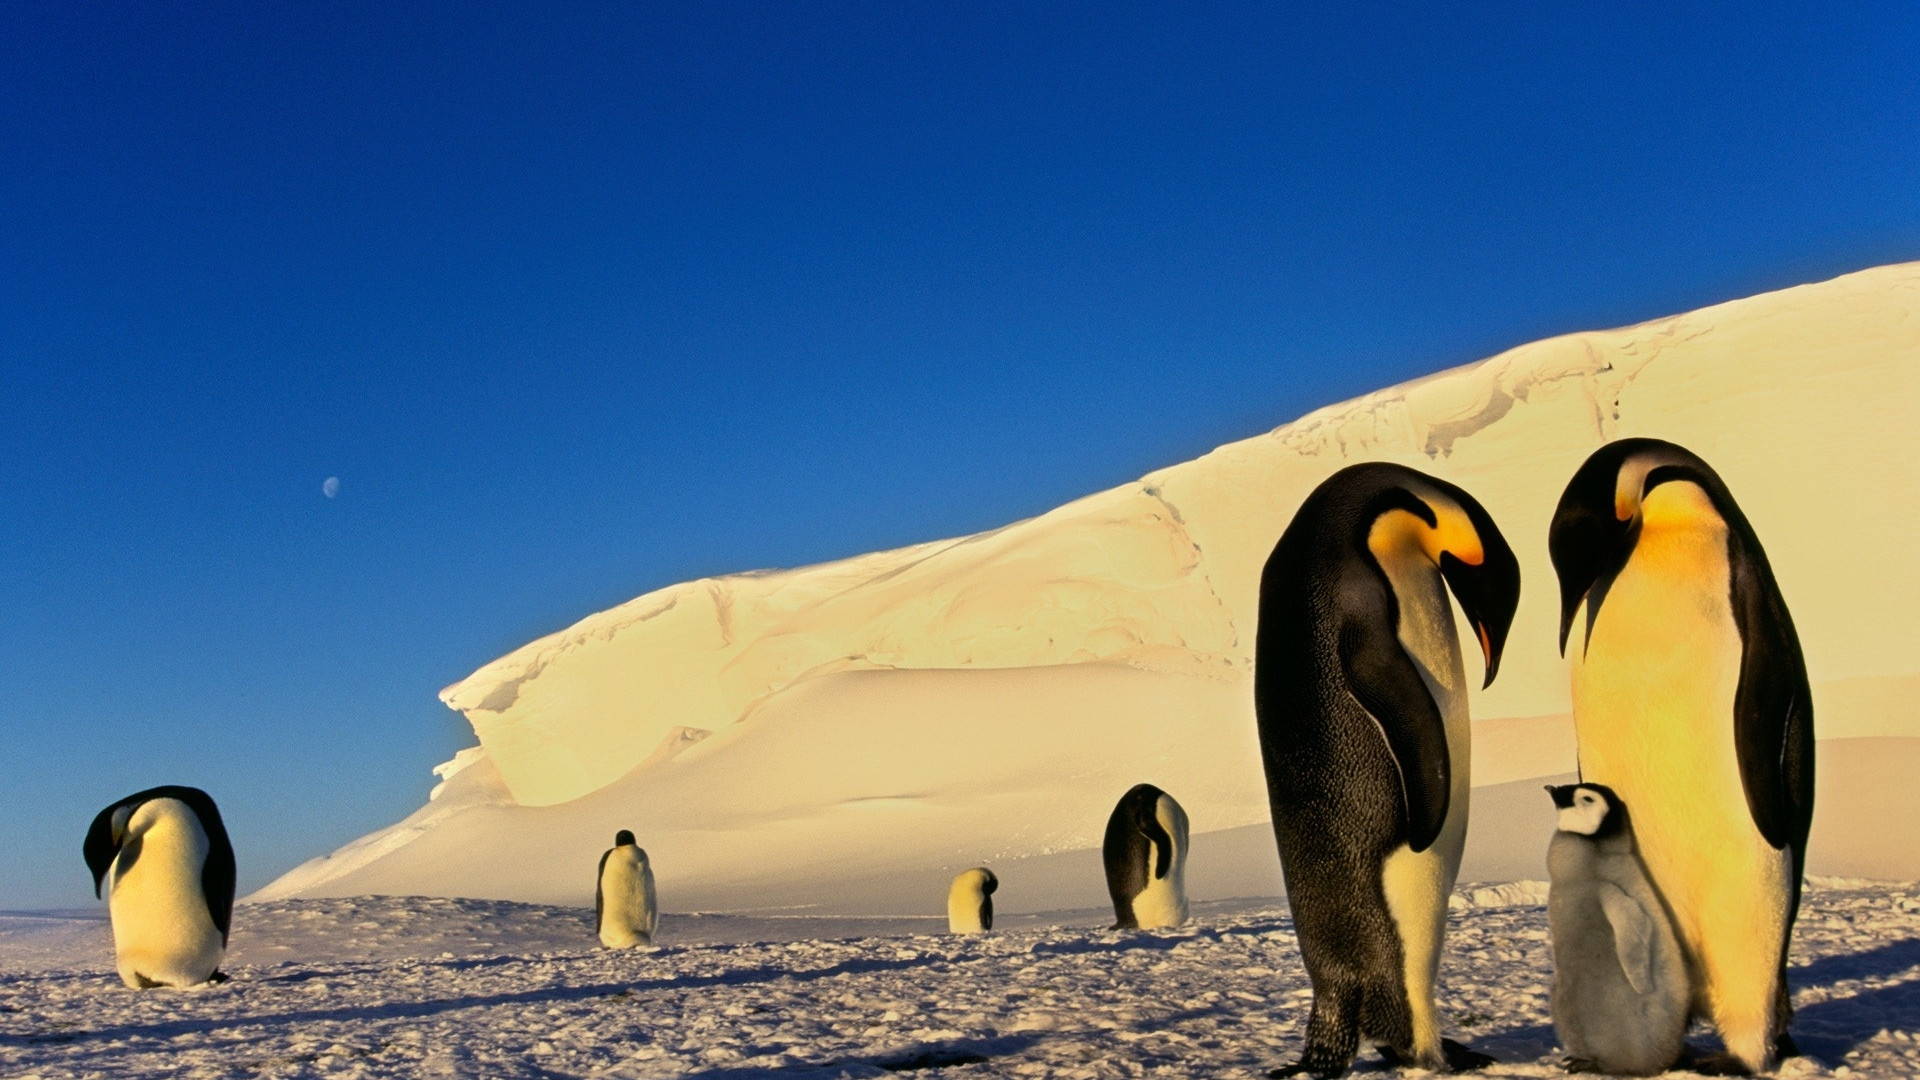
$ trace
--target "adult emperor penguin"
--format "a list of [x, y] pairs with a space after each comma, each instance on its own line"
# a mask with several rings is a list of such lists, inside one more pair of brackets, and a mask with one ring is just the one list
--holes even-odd
[[1102, 849], [1108, 887], [1116, 912], [1115, 928], [1159, 928], [1180, 926], [1188, 919], [1188, 905], [1184, 887], [1184, 871], [1189, 835], [1187, 816], [1176, 800], [1153, 785], [1142, 783], [1131, 788], [1118, 802], [1107, 823]]
[[1297, 935], [1314, 993], [1303, 1058], [1273, 1075], [1338, 1076], [1348, 1068], [1362, 1038], [1372, 1041], [1390, 1062], [1469, 1069], [1492, 1061], [1440, 1036], [1433, 995], [1449, 899], [1462, 852], [1468, 816], [1470, 741], [1466, 676], [1447, 595], [1449, 585], [1476, 633], [1492, 683], [1518, 598], [1518, 560], [1484, 508], [1462, 489], [1404, 466], [1371, 462], [1336, 472], [1306, 498], [1265, 565], [1261, 586], [1255, 674], [1255, 705], [1275, 832]]
[[83, 843], [83, 856], [93, 876], [98, 897], [105, 888], [114, 938], [118, 973], [126, 985], [135, 989], [157, 986], [187, 986], [226, 978], [217, 970], [227, 946], [236, 877], [235, 855], [216, 804], [205, 792], [193, 787], [161, 786], [130, 795], [103, 809], [93, 820]]
[[1681, 1059], [1689, 1019], [1690, 989], [1684, 956], [1665, 908], [1636, 854], [1632, 821], [1626, 808], [1604, 785], [1584, 784], [1548, 787], [1558, 811], [1557, 831], [1548, 848], [1549, 888], [1548, 911], [1554, 966], [1551, 1008], [1554, 1027], [1569, 1054], [1569, 1071], [1650, 1076], [1670, 1069]]
[[1721, 1071], [1764, 1071], [1793, 1046], [1785, 1033], [1791, 1016], [1784, 975], [1786, 950], [1797, 911], [1814, 791], [1814, 730], [1806, 670], [1793, 624], [1758, 538], [1721, 478], [1700, 458], [1674, 443], [1628, 438], [1599, 448], [1578, 470], [1557, 505], [1549, 542], [1562, 593], [1561, 645], [1571, 658], [1572, 698], [1581, 779], [1609, 786], [1632, 809], [1638, 848], [1653, 882], [1667, 903], [1689, 962], [1694, 1011], [1716, 1024], [1729, 1056], [1703, 1064]]
[[993, 907], [991, 897], [998, 887], [997, 878], [989, 868], [977, 867], [963, 872], [955, 877], [950, 886], [947, 906], [950, 932], [957, 934], [974, 934], [991, 930], [993, 922]]
[[596, 887], [596, 918], [598, 937], [604, 946], [615, 950], [651, 944], [658, 917], [654, 878], [646, 852], [637, 845], [634, 834], [627, 829], [616, 833], [613, 847], [602, 854], [598, 869]]

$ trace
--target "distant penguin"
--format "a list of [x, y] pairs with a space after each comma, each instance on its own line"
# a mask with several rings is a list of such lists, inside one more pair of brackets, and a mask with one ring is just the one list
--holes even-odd
[[1793, 624], [1758, 538], [1721, 478], [1700, 458], [1676, 444], [1629, 438], [1599, 448], [1577, 471], [1558, 504], [1548, 539], [1562, 594], [1561, 645], [1571, 659], [1572, 699], [1581, 780], [1610, 787], [1632, 811], [1637, 848], [1688, 956], [1695, 1015], [1713, 1020], [1728, 1054], [1703, 1064], [1716, 1070], [1768, 1071], [1779, 1054], [1792, 1054], [1784, 961], [1799, 900], [1814, 793], [1814, 729], [1806, 669]]
[[1134, 786], [1119, 801], [1108, 820], [1103, 843], [1103, 857], [1108, 888], [1117, 914], [1114, 928], [1163, 928], [1183, 925], [1189, 914], [1184, 885], [1184, 870], [1188, 847], [1188, 822], [1184, 811], [1172, 797], [1149, 783]]
[[992, 894], [997, 890], [998, 882], [992, 871], [983, 866], [962, 872], [954, 878], [950, 887], [947, 906], [950, 932], [957, 934], [981, 933], [991, 929], [993, 922]]
[[1255, 706], [1275, 833], [1300, 948], [1315, 993], [1301, 1060], [1274, 1075], [1345, 1073], [1364, 1038], [1392, 1064], [1464, 1069], [1493, 1060], [1441, 1037], [1433, 996], [1450, 897], [1466, 836], [1470, 782], [1470, 733], [1466, 676], [1447, 593], [1450, 586], [1484, 653], [1486, 683], [1493, 681], [1519, 595], [1518, 561], [1485, 509], [1461, 488], [1402, 466], [1369, 462], [1337, 471], [1307, 497], [1266, 563], [1261, 584], [1255, 672]]
[[620, 830], [615, 836], [614, 847], [603, 853], [598, 868], [596, 888], [596, 920], [599, 939], [606, 948], [623, 949], [651, 944], [658, 918], [655, 883], [646, 852], [638, 846], [632, 831]]
[[103, 809], [93, 820], [83, 843], [83, 857], [93, 876], [97, 897], [105, 890], [114, 937], [118, 973], [127, 986], [138, 989], [159, 986], [187, 986], [226, 979], [218, 970], [228, 941], [236, 877], [235, 855], [216, 804], [205, 792], [193, 787], [161, 786], [131, 795]]
[[1547, 850], [1551, 881], [1548, 910], [1554, 965], [1551, 1011], [1556, 1031], [1569, 1054], [1569, 1071], [1653, 1076], [1675, 1066], [1682, 1056], [1689, 1018], [1690, 988], [1684, 956], [1664, 906], [1636, 854], [1630, 816], [1610, 790], [1599, 784], [1548, 787], [1558, 811], [1558, 829]]

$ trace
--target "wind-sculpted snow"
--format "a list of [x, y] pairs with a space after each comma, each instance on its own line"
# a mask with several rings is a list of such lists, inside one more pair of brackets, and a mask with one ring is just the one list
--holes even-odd
[[[962, 867], [1098, 847], [1103, 814], [1133, 783], [1152, 782], [1180, 798], [1198, 835], [1261, 825], [1268, 812], [1254, 747], [1250, 666], [1261, 566], [1301, 499], [1331, 472], [1359, 460], [1400, 461], [1470, 490], [1496, 519], [1523, 562], [1523, 590], [1498, 683], [1474, 697], [1476, 785], [1519, 783], [1572, 769], [1566, 665], [1557, 652], [1557, 594], [1544, 536], [1566, 478], [1603, 441], [1636, 434], [1675, 440], [1703, 455], [1728, 482], [1764, 542], [1804, 643], [1824, 761], [1920, 760], [1920, 655], [1909, 627], [1920, 604], [1920, 562], [1902, 556], [1920, 530], [1920, 317], [1920, 264], [1905, 263], [1624, 328], [1557, 337], [1314, 412], [1277, 429], [1001, 529], [794, 570], [754, 572], [667, 586], [498, 658], [441, 694], [471, 722], [482, 746], [445, 765], [435, 799], [407, 821], [294, 871], [262, 895], [332, 895], [371, 891], [578, 900], [575, 865], [598, 855], [617, 828], [633, 828], [652, 854], [661, 889], [728, 906], [853, 904], [873, 880], [943, 879]], [[1920, 850], [1896, 827], [1861, 829], [1860, 822], [1920, 822], [1920, 789], [1852, 773], [1823, 776], [1810, 864], [1819, 873], [1920, 876]], [[1868, 738], [1886, 743], [1870, 755], [1835, 748]], [[1517, 836], [1526, 863], [1546, 842]]]
[[[969, 937], [913, 935], [681, 945], [620, 953], [589, 948], [586, 911], [367, 898], [241, 907], [235, 933], [254, 923], [258, 943], [283, 933], [301, 952], [283, 961], [237, 964], [230, 983], [185, 991], [128, 992], [114, 981], [104, 960], [89, 969], [0, 974], [0, 1075], [45, 1077], [254, 1077], [379, 1076], [595, 1077], [763, 1080], [919, 1075], [1117, 1080], [1151, 1075], [1252, 1078], [1297, 1056], [1311, 995], [1285, 910], [1201, 910], [1185, 929], [1152, 932], [1038, 926]], [[1791, 952], [1796, 1036], [1809, 1055], [1783, 1063], [1779, 1076], [1907, 1077], [1920, 1072], [1920, 900], [1911, 886], [1812, 887]], [[1484, 1076], [1563, 1076], [1547, 1009], [1551, 967], [1544, 909], [1536, 903], [1473, 902], [1464, 896], [1453, 914], [1439, 997], [1448, 1033], [1502, 1060]], [[386, 920], [429, 947], [477, 933], [484, 911], [494, 942], [538, 949], [361, 956], [371, 922]], [[569, 920], [577, 940], [553, 940]], [[1363, 1052], [1361, 1069], [1376, 1072], [1378, 1060]], [[0, 973], [15, 967], [0, 948]]]

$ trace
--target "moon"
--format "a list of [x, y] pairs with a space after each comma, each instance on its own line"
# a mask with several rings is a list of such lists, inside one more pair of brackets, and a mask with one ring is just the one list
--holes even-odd
[[329, 499], [335, 498], [340, 490], [341, 483], [337, 476], [329, 476], [323, 483], [321, 489], [324, 496]]

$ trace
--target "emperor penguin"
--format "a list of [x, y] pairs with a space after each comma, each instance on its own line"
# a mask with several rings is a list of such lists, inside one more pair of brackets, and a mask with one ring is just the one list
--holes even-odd
[[622, 829], [615, 834], [614, 846], [602, 854], [597, 875], [595, 908], [598, 938], [606, 948], [619, 949], [650, 945], [657, 926], [658, 911], [654, 879], [646, 852], [638, 846], [633, 832]]
[[97, 897], [105, 890], [114, 938], [118, 974], [128, 987], [185, 986], [226, 979], [218, 969], [227, 945], [236, 879], [234, 852], [215, 801], [199, 788], [169, 785], [141, 791], [107, 806], [94, 818], [83, 843], [83, 857], [93, 876]]
[[1548, 913], [1554, 969], [1550, 1006], [1555, 1029], [1569, 1055], [1569, 1071], [1652, 1076], [1674, 1067], [1684, 1053], [1691, 994], [1684, 956], [1664, 906], [1636, 854], [1633, 827], [1626, 807], [1604, 785], [1580, 784], [1548, 787], [1558, 811], [1557, 831], [1548, 847], [1549, 888]]
[[1117, 803], [1107, 823], [1102, 850], [1108, 887], [1116, 912], [1115, 928], [1164, 928], [1182, 925], [1189, 915], [1184, 885], [1184, 870], [1188, 847], [1189, 831], [1186, 813], [1172, 797], [1153, 785], [1142, 783], [1131, 788]]
[[1299, 944], [1314, 992], [1303, 1057], [1271, 1075], [1337, 1076], [1347, 1071], [1363, 1037], [1391, 1063], [1464, 1070], [1493, 1061], [1441, 1036], [1433, 997], [1448, 907], [1466, 835], [1470, 782], [1470, 732], [1466, 675], [1448, 597], [1449, 586], [1482, 646], [1486, 684], [1492, 683], [1519, 597], [1519, 562], [1486, 510], [1463, 489], [1401, 465], [1371, 462], [1343, 468], [1308, 495], [1264, 566], [1255, 662], [1255, 707], [1275, 834]]
[[1607, 786], [1632, 808], [1638, 853], [1671, 914], [1689, 965], [1694, 1013], [1715, 1023], [1728, 1052], [1705, 1065], [1720, 1071], [1767, 1071], [1781, 1054], [1793, 1054], [1784, 961], [1799, 900], [1814, 794], [1814, 729], [1806, 669], [1793, 623], [1758, 538], [1721, 478], [1700, 457], [1670, 442], [1635, 437], [1602, 446], [1579, 468], [1559, 501], [1548, 542], [1562, 592], [1561, 647], [1569, 656], [1580, 779]]
[[974, 934], [990, 930], [993, 923], [993, 908], [991, 896], [997, 889], [998, 880], [989, 868], [977, 867], [963, 872], [955, 877], [950, 886], [947, 906], [950, 932], [956, 934]]

